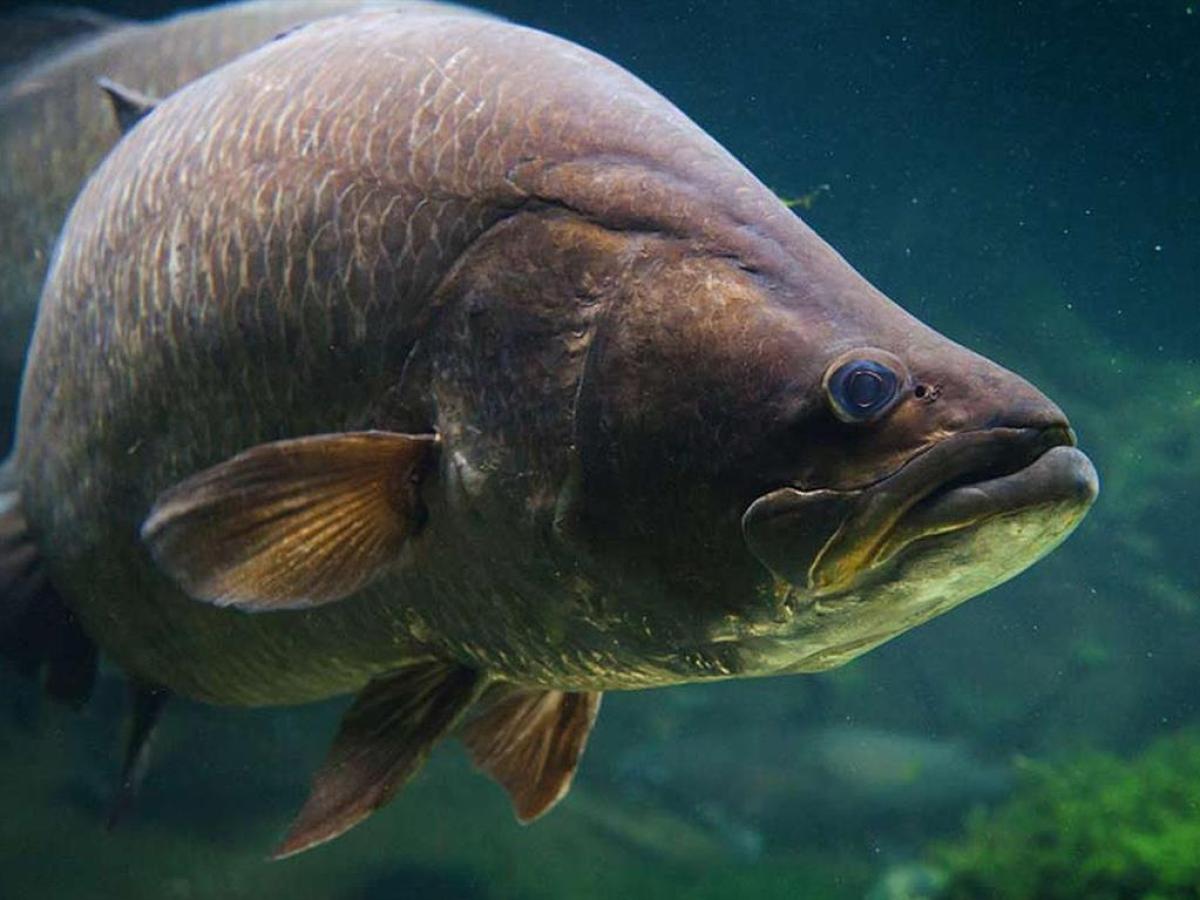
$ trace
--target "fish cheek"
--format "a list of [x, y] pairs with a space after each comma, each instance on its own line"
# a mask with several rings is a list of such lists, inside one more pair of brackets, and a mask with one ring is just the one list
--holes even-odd
[[742, 520], [742, 528], [747, 543], [756, 558], [776, 576], [793, 585], [806, 589], [812, 587], [811, 572], [824, 550], [854, 512], [858, 493], [822, 490], [805, 492], [790, 488], [781, 488], [759, 498], [747, 510]]
[[581, 532], [592, 549], [628, 582], [675, 599], [674, 612], [711, 623], [721, 617], [750, 617], [765, 569], [750, 553], [741, 534], [740, 518], [754, 495], [755, 472], [744, 464], [762, 442], [770, 417], [764, 413], [789, 353], [771, 312], [750, 283], [724, 261], [700, 257], [670, 257], [668, 252], [634, 280], [632, 296], [624, 299], [598, 332], [578, 401], [577, 430], [581, 464]]

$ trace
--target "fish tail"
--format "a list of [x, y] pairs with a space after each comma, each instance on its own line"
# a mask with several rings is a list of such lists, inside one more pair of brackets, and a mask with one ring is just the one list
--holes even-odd
[[97, 665], [97, 648], [47, 577], [38, 547], [30, 531], [18, 491], [14, 489], [11, 464], [0, 467], [0, 657], [12, 663], [22, 674], [42, 679], [47, 695], [76, 707], [82, 705], [90, 695], [95, 680]]

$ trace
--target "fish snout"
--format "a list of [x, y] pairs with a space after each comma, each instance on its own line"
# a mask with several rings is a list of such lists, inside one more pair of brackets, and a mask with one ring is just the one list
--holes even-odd
[[1063, 434], [1073, 447], [1076, 443], [1076, 438], [1067, 416], [1059, 406], [1023, 379], [1014, 376], [1015, 384], [1012, 391], [999, 393], [1000, 408], [980, 416], [977, 427], [983, 429], [1003, 428], [1012, 429], [1027, 429], [1050, 434]]
[[1064, 411], [1034, 384], [1009, 369], [971, 351], [957, 347], [936, 357], [914, 361], [912, 365], [914, 381], [913, 398], [917, 407], [925, 410], [925, 425], [931, 433], [951, 434], [961, 432], [1002, 428], [1052, 432], [1070, 432], [1070, 423]]

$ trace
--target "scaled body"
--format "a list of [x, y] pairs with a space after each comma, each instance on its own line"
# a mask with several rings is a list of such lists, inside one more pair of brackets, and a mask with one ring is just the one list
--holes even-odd
[[364, 6], [428, 9], [431, 3], [357, 3], [344, 0], [251, 0], [187, 13], [158, 22], [140, 23], [96, 19], [95, 27], [103, 30], [53, 48], [46, 56], [5, 72], [0, 88], [0, 263], [0, 404], [0, 447], [8, 446], [10, 409], [15, 410], [15, 393], [51, 251], [68, 210], [85, 179], [121, 135], [111, 109], [96, 86], [102, 77], [155, 97], [164, 97], [188, 82], [297, 25]]
[[874, 289], [714, 141], [648, 86], [594, 53], [536, 31], [484, 19], [376, 12], [313, 23], [185, 87], [132, 128], [92, 177], [70, 214], [46, 284], [23, 390], [15, 469], [21, 512], [51, 582], [99, 646], [137, 679], [212, 703], [287, 704], [362, 688], [283, 854], [332, 837], [389, 798], [440, 738], [460, 726], [476, 762], [508, 789], [522, 819], [539, 815], [565, 792], [604, 690], [832, 668], [1019, 572], [1066, 537], [1096, 496], [1096, 480], [1061, 411], [1026, 382], [925, 327]]

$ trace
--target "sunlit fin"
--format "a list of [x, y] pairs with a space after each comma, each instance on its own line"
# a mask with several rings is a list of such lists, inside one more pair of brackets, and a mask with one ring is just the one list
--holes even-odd
[[148, 767], [152, 737], [170, 694], [165, 688], [150, 686], [132, 679], [129, 684], [130, 709], [129, 728], [118, 786], [110, 806], [106, 827], [110, 830], [116, 827], [129, 811], [144, 779]]
[[159, 101], [154, 98], [107, 78], [102, 77], [97, 80], [97, 84], [108, 96], [119, 128], [123, 134], [127, 132], [152, 111]]
[[308, 437], [260, 445], [190, 478], [161, 494], [142, 528], [142, 535], [159, 565], [193, 597], [219, 605], [255, 610], [315, 606], [348, 597], [397, 559], [405, 540], [419, 528], [424, 514], [418, 495], [419, 483], [434, 458], [438, 440], [432, 435], [415, 436], [381, 432], [363, 432]]
[[81, 706], [90, 696], [96, 676], [97, 662], [96, 648], [46, 577], [37, 547], [29, 533], [18, 492], [0, 492], [0, 654], [14, 662], [19, 671], [31, 676], [42, 675], [45, 692], [54, 699], [75, 706]]
[[454, 663], [427, 661], [409, 666], [369, 683], [361, 692], [343, 718], [330, 751], [315, 776], [309, 797], [272, 858], [279, 859], [296, 854], [339, 836], [389, 801], [422, 765], [435, 744], [454, 727], [461, 716], [477, 698], [485, 681], [478, 673]]
[[519, 821], [529, 822], [544, 814], [567, 794], [598, 711], [602, 694], [595, 692], [572, 693], [554, 690], [536, 691], [517, 690], [501, 697], [463, 730], [462, 737], [477, 767], [491, 776], [508, 792]]

